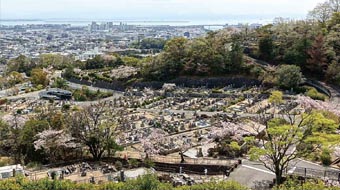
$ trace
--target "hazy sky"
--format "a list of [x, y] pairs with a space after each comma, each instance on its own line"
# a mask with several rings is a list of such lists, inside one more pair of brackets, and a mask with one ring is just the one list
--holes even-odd
[[94, 19], [148, 19], [155, 20], [159, 19], [168, 20], [175, 19], [173, 20], [218, 19], [226, 19], [239, 18], [253, 16], [259, 18], [267, 18], [280, 16], [284, 17], [299, 18], [303, 18], [316, 4], [326, 0], [1, 0], [1, 15], [3, 19], [24, 18], [28, 19], [39, 18], [51, 18]]

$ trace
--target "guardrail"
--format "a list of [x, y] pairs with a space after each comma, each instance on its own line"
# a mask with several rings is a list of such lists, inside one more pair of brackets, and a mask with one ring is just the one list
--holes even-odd
[[332, 180], [340, 181], [340, 171], [332, 170], [322, 170], [314, 169], [310, 168], [296, 167], [293, 173], [292, 174], [307, 178], [308, 178], [327, 179]]

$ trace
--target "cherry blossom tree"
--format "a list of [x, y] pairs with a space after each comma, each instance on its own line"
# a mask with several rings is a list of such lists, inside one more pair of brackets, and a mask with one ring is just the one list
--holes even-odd
[[145, 154], [146, 154], [146, 158], [148, 158], [150, 154], [151, 155], [159, 154], [159, 153], [161, 149], [160, 145], [165, 143], [165, 138], [167, 134], [166, 132], [160, 129], [153, 129], [151, 133], [148, 135], [142, 138], [140, 141]]
[[167, 137], [168, 133], [167, 133], [160, 129], [153, 129], [151, 133], [140, 140], [144, 151], [146, 154], [146, 158], [148, 158], [150, 154], [151, 155], [156, 155], [166, 151], [165, 145], [169, 145], [167, 146], [174, 150], [178, 150], [181, 157], [181, 163], [185, 163], [184, 154], [188, 149], [192, 147], [192, 144], [187, 139], [177, 136], [179, 137]]
[[210, 136], [213, 140], [224, 139], [222, 138], [229, 137], [235, 141], [239, 141], [243, 139], [243, 137], [248, 136], [254, 136], [261, 132], [263, 130], [263, 126], [254, 122], [241, 123], [225, 122], [221, 122], [218, 126], [211, 129]]
[[35, 141], [34, 142], [34, 148], [37, 150], [41, 150], [45, 151], [49, 156], [50, 154], [50, 159], [52, 160], [56, 159], [59, 155], [57, 155], [60, 150], [71, 149], [77, 148], [80, 144], [75, 143], [75, 139], [69, 134], [67, 133], [63, 130], [51, 130], [49, 129], [37, 134], [36, 136], [37, 140]]
[[296, 102], [300, 104], [302, 107], [308, 111], [313, 110], [321, 110], [330, 112], [340, 117], [340, 112], [339, 105], [333, 104], [331, 102], [327, 102], [318, 100], [313, 100], [312, 98], [300, 95], [299, 95], [296, 100]]
[[114, 115], [113, 110], [108, 108], [107, 102], [98, 102], [100, 103], [94, 104], [72, 114], [69, 119], [70, 127], [69, 129], [72, 135], [77, 141], [79, 143], [88, 148], [90, 153], [94, 159], [99, 160], [103, 155], [105, 151], [109, 154], [112, 153], [109, 151], [120, 147], [115, 145], [116, 129], [115, 119]]

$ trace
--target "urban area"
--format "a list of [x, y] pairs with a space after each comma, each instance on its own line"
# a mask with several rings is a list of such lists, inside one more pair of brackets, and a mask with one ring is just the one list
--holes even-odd
[[272, 189], [282, 190], [313, 189], [340, 190], [340, 0], [330, 0], [319, 4], [302, 20], [276, 18], [269, 24], [250, 23], [246, 24], [169, 25], [153, 23], [141, 25], [124, 22], [92, 22], [85, 25], [59, 24], [20, 24], [10, 25], [0, 24], [0, 190], [85, 190], [89, 189], [107, 190], [111, 189], [152, 190], [164, 189], [203, 190], [217, 189], [221, 190]]

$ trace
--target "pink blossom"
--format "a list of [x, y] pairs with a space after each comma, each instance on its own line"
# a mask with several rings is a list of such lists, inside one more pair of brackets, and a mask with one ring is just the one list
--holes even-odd
[[340, 110], [336, 104], [332, 104], [331, 102], [320, 101], [318, 100], [314, 100], [310, 98], [305, 96], [299, 95], [297, 98], [296, 102], [300, 104], [304, 109], [313, 109], [327, 111], [331, 112], [338, 116], [340, 116]]
[[167, 133], [160, 129], [153, 129], [153, 131], [147, 137], [143, 138], [140, 140], [145, 153], [150, 154], [158, 154], [160, 150], [160, 144], [162, 144], [165, 142], [165, 138], [167, 134]]
[[36, 137], [39, 139], [35, 141], [34, 142], [34, 146], [36, 150], [43, 149], [48, 152], [50, 152], [52, 148], [53, 149], [60, 147], [69, 148], [76, 148], [77, 146], [77, 144], [73, 142], [74, 138], [69, 134], [67, 134], [62, 130], [56, 131], [58, 130], [46, 130], [42, 132], [37, 134]]
[[235, 140], [239, 140], [242, 139], [243, 136], [247, 136], [251, 135], [251, 133], [243, 128], [243, 124], [237, 124], [230, 122], [221, 122], [219, 127], [214, 127], [211, 129], [211, 133], [210, 133], [212, 140], [218, 139], [222, 139], [226, 137], [227, 136], [229, 136]]

